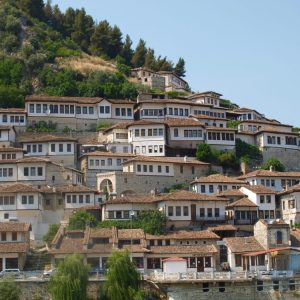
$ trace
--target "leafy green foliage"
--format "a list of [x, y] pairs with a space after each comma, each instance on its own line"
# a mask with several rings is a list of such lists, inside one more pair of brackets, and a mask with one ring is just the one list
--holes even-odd
[[237, 159], [234, 153], [229, 151], [227, 152], [221, 152], [218, 156], [218, 161], [225, 169], [228, 168], [238, 169], [239, 168], [239, 164]]
[[227, 122], [227, 128], [233, 128], [237, 129], [239, 124], [242, 122], [239, 120], [231, 120]]
[[50, 245], [57, 232], [59, 229], [60, 225], [58, 224], [50, 224], [48, 231], [45, 235], [44, 234], [43, 241], [44, 241], [49, 245]]
[[262, 166], [262, 169], [268, 170], [272, 167], [274, 171], [284, 172], [285, 171], [285, 167], [277, 158], [273, 157], [273, 158], [268, 159], [266, 163]]
[[247, 157], [250, 159], [254, 159], [258, 160], [262, 158], [262, 154], [258, 147], [247, 143], [239, 139], [236, 139], [236, 154], [237, 158]]
[[210, 163], [216, 161], [216, 156], [212, 149], [211, 149], [210, 145], [209, 145], [205, 143], [201, 143], [197, 148], [196, 155], [197, 159], [201, 161]]
[[63, 262], [59, 264], [57, 272], [52, 276], [49, 282], [49, 290], [53, 300], [72, 299], [83, 300], [87, 300], [87, 293], [88, 275], [89, 267], [83, 263], [83, 258], [77, 254], [73, 254], [66, 257]]
[[0, 281], [0, 300], [18, 300], [20, 299], [19, 294], [20, 296], [20, 291], [15, 281], [12, 280], [14, 279], [6, 278]]
[[185, 183], [178, 183], [180, 184], [176, 184], [170, 187], [171, 188], [166, 188], [164, 189], [164, 193], [168, 193], [173, 192], [184, 189], [184, 188], [188, 188], [189, 186], [189, 184]]
[[123, 221], [109, 220], [103, 221], [98, 223], [96, 227], [103, 228], [107, 228], [116, 227], [122, 229], [139, 228], [143, 229], [147, 233], [157, 235], [163, 234], [166, 230], [166, 225], [167, 219], [164, 213], [156, 210], [154, 211], [143, 211], [136, 217], [131, 220], [121, 220]]
[[181, 57], [180, 57], [176, 65], [174, 70], [175, 74], [176, 74], [181, 77], [184, 77], [186, 72], [185, 67], [185, 62], [183, 58]]
[[97, 221], [95, 217], [91, 214], [86, 211], [82, 210], [78, 210], [70, 216], [69, 221], [68, 229], [73, 230], [84, 230], [87, 225], [91, 226], [89, 227], [94, 227], [97, 225]]
[[238, 108], [238, 105], [234, 103], [227, 99], [220, 99], [220, 106], [230, 109], [233, 109]]
[[44, 121], [39, 121], [39, 122], [33, 125], [29, 125], [27, 128], [27, 132], [57, 132], [57, 124], [55, 123], [50, 122], [48, 123]]
[[106, 275], [105, 290], [107, 298], [111, 300], [136, 300], [143, 299], [143, 295], [140, 289], [141, 276], [134, 264], [130, 259], [128, 252], [124, 252], [116, 251], [111, 256], [108, 261], [108, 270]]

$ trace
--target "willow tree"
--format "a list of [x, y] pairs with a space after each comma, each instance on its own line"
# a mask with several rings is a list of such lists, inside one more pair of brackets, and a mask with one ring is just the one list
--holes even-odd
[[89, 266], [84, 265], [82, 256], [78, 254], [74, 254], [67, 256], [63, 262], [59, 264], [57, 273], [54, 274], [49, 283], [49, 289], [53, 300], [87, 300], [87, 294], [88, 274]]
[[108, 264], [108, 270], [106, 275], [106, 279], [105, 288], [106, 299], [115, 300], [138, 300], [143, 299], [142, 293], [140, 289], [141, 276], [135, 265], [131, 260], [128, 252], [115, 251], [109, 259]]

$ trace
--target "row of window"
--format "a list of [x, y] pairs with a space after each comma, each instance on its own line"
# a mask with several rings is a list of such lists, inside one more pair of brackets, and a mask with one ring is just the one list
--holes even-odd
[[189, 114], [189, 109], [178, 108], [174, 108], [170, 107], [169, 109], [168, 107], [168, 115], [183, 116], [188, 116]]
[[24, 167], [24, 176], [43, 176], [43, 167]]
[[[149, 130], [143, 129], [135, 129], [134, 132], [134, 136], [136, 137], [140, 137], [151, 136], [149, 137], [156, 136], [163, 136], [164, 134], [164, 129], [162, 128], [156, 128], [152, 129], [147, 129]], [[130, 132], [130, 137], [131, 135], [131, 130]]]
[[248, 211], [250, 210], [245, 211], [241, 211], [237, 210], [239, 211], [235, 211], [235, 219], [238, 220], [257, 220], [257, 212], [255, 211]]
[[225, 113], [215, 112], [203, 110], [194, 110], [194, 114], [197, 115], [209, 116], [210, 117], [225, 118]]
[[13, 168], [0, 168], [0, 178], [3, 177], [12, 177], [13, 175]]
[[128, 139], [128, 133], [116, 133], [116, 139]]
[[267, 203], [271, 203], [271, 195], [260, 195], [260, 204]]
[[[107, 166], [105, 165], [110, 166], [112, 166], [112, 158], [108, 158], [107, 160], [103, 159], [90, 159], [89, 161], [89, 165], [92, 166]], [[127, 161], [127, 159], [123, 159], [123, 161], [121, 158], [117, 158], [116, 160], [116, 164], [117, 166], [121, 166], [122, 164], [122, 160], [123, 162]]]
[[21, 201], [22, 205], [28, 205], [26, 204], [33, 205], [34, 203], [34, 196], [32, 195], [23, 195]]
[[[118, 211], [107, 211], [107, 215], [108, 219], [130, 219], [131, 215], [131, 211], [129, 210], [120, 211], [122, 210], [116, 210]], [[132, 215], [133, 213], [136, 217], [139, 213], [139, 211], [132, 211]]]
[[189, 216], [189, 207], [187, 206], [168, 206], [168, 216]]
[[[11, 232], [11, 240], [13, 241], [17, 241], [17, 236], [18, 236], [17, 232]], [[5, 232], [1, 232], [1, 241], [7, 241], [7, 233]]]
[[145, 109], [141, 110], [141, 116], [164, 116], [164, 111], [161, 109]]
[[[141, 172], [146, 173], [146, 172], [153, 173], [154, 171], [154, 166], [152, 165], [142, 165], [138, 164], [137, 167], [137, 172]], [[159, 165], [157, 167], [157, 171], [158, 173], [162, 173], [163, 171], [163, 166]], [[164, 171], [165, 173], [169, 173], [170, 171], [170, 167], [168, 166], [164, 166]]]
[[139, 153], [145, 154], [147, 153], [147, 149], [149, 154], [154, 153], [164, 153], [164, 145], [149, 145], [147, 146], [136, 146], [134, 150], [135, 154], [141, 154]]
[[[203, 134], [202, 135], [202, 130], [184, 130], [184, 137], [187, 138], [201, 138]], [[174, 128], [174, 137], [179, 137], [179, 132], [178, 128]]]
[[[228, 188], [228, 186], [226, 185], [218, 185], [217, 190], [219, 192], [226, 191]], [[209, 193], [213, 193], [215, 192], [214, 189], [214, 185], [208, 185], [208, 189]], [[200, 186], [201, 192], [202, 193], [206, 193], [206, 185], [202, 185]], [[239, 186], [232, 185], [231, 188], [234, 189], [238, 189], [241, 187]]]
[[[25, 121], [25, 116], [21, 115], [22, 116], [16, 115], [10, 115], [9, 118], [10, 123], [24, 123]], [[3, 115], [2, 117], [2, 121], [3, 123], [7, 123], [8, 121], [8, 117], [7, 115]]]
[[55, 144], [51, 144], [50, 146], [51, 152], [56, 152], [57, 145], [58, 147], [58, 152], [64, 152], [64, 148], [66, 147], [66, 152], [69, 152], [69, 154], [72, 150], [72, 144], [57, 144], [59, 145]]
[[1, 155], [1, 159], [3, 160], [7, 160], [16, 159], [16, 154], [14, 153], [4, 153]]
[[70, 203], [75, 204], [79, 203], [80, 204], [86, 203], [89, 204], [91, 202], [90, 195], [67, 195], [67, 203], [70, 204]]
[[132, 108], [115, 108], [115, 115], [118, 116], [131, 117], [132, 115]]
[[224, 133], [216, 132], [208, 132], [207, 134], [208, 140], [217, 140], [230, 141], [234, 141], [234, 134], [232, 133], [226, 133], [222, 132]]
[[[267, 143], [270, 144], [277, 145], [275, 144], [280, 145], [281, 145], [281, 137], [277, 136], [278, 137], [274, 136], [267, 136]], [[286, 145], [295, 145], [296, 147], [297, 143], [297, 138], [295, 137], [291, 137], [287, 136], [286, 135], [285, 140]]]
[[7, 206], [11, 205], [15, 205], [15, 196], [0, 196], [0, 206], [4, 206], [3, 205]]

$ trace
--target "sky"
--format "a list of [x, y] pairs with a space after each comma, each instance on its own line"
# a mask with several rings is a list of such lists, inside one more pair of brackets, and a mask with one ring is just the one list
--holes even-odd
[[186, 64], [186, 79], [193, 91], [206, 91], [211, 90], [221, 93], [224, 99], [228, 99], [242, 107], [253, 108], [269, 117], [300, 128], [300, 121], [298, 114], [300, 107], [297, 91], [300, 86], [300, 0], [294, 0], [177, 0], [154, 0], [150, 1], [134, 0], [52, 0], [52, 4], [58, 4], [61, 10], [65, 11], [67, 7], [79, 8], [83, 7], [98, 22], [105, 19], [112, 25], [119, 26], [124, 36], [129, 33], [135, 47], [140, 38], [144, 39], [148, 46], [155, 50], [156, 55], [166, 56], [176, 63], [180, 57], [184, 57]]

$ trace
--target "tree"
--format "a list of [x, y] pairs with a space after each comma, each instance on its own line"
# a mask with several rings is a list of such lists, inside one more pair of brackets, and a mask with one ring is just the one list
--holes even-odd
[[108, 51], [108, 55], [110, 58], [114, 58], [121, 53], [122, 47], [123, 46], [122, 39], [122, 33], [119, 27], [115, 25], [110, 31], [109, 37], [110, 37], [109, 47]]
[[147, 53], [146, 43], [144, 40], [140, 39], [138, 43], [136, 48], [132, 57], [132, 61], [131, 61], [133, 66], [136, 67], [140, 67], [144, 66], [145, 62], [146, 53]]
[[141, 228], [147, 233], [154, 235], [159, 235], [165, 233], [166, 229], [167, 218], [165, 214], [164, 213], [157, 210], [153, 210], [155, 211], [142, 211], [138, 216], [136, 222], [137, 223], [135, 227], [137, 228]]
[[215, 160], [216, 158], [211, 148], [208, 144], [204, 143], [203, 143], [199, 145], [196, 152], [196, 156], [198, 160], [205, 162], [211, 162]]
[[16, 283], [16, 282], [9, 278], [3, 279], [5, 280], [0, 281], [0, 300], [19, 300], [20, 291]]
[[43, 0], [20, 0], [19, 2], [20, 8], [24, 10], [26, 12], [31, 16], [38, 19], [43, 19], [44, 17], [44, 4]]
[[104, 20], [99, 23], [94, 30], [94, 31], [91, 37], [91, 46], [90, 46], [92, 54], [99, 56], [107, 56], [109, 52], [110, 46], [110, 35], [111, 27], [108, 21]]
[[87, 293], [88, 275], [89, 267], [83, 263], [83, 258], [78, 254], [73, 254], [66, 257], [63, 262], [59, 264], [57, 272], [51, 277], [49, 284], [49, 289], [53, 300], [87, 300]]
[[218, 157], [218, 162], [222, 165], [224, 169], [226, 169], [230, 167], [236, 169], [239, 167], [236, 156], [235, 156], [233, 152], [222, 152], [224, 153], [220, 153]]
[[60, 225], [58, 224], [50, 224], [48, 231], [43, 238], [44, 241], [49, 245], [50, 245], [57, 232], [59, 229]]
[[262, 154], [259, 148], [258, 147], [247, 143], [239, 139], [236, 139], [236, 154], [237, 158], [245, 157], [246, 156], [250, 159], [260, 160], [262, 158]]
[[273, 157], [269, 159], [268, 159], [266, 163], [262, 166], [262, 169], [268, 170], [272, 168], [275, 171], [283, 172], [285, 171], [285, 167], [277, 158]]
[[121, 51], [120, 56], [124, 58], [124, 63], [130, 66], [131, 64], [132, 57], [133, 55], [133, 51], [131, 47], [132, 45], [132, 40], [131, 40], [129, 35], [126, 35], [124, 43]]
[[84, 230], [87, 224], [88, 225], [91, 227], [95, 227], [97, 223], [97, 221], [95, 217], [91, 214], [84, 210], [77, 210], [74, 214], [73, 213], [69, 219], [69, 224], [68, 228], [72, 230]]
[[180, 57], [174, 69], [175, 74], [176, 74], [180, 77], [185, 77], [186, 70], [185, 69], [185, 62], [183, 58], [181, 57]]
[[147, 51], [145, 58], [145, 62], [144, 65], [147, 69], [148, 68], [152, 70], [155, 70], [156, 68], [156, 60], [154, 52], [154, 50], [150, 48], [148, 48]]
[[128, 252], [115, 251], [109, 259], [108, 262], [108, 270], [106, 275], [105, 290], [106, 296], [111, 300], [134, 300], [143, 299], [142, 294], [140, 290], [140, 286], [141, 278], [140, 274], [131, 260]]

